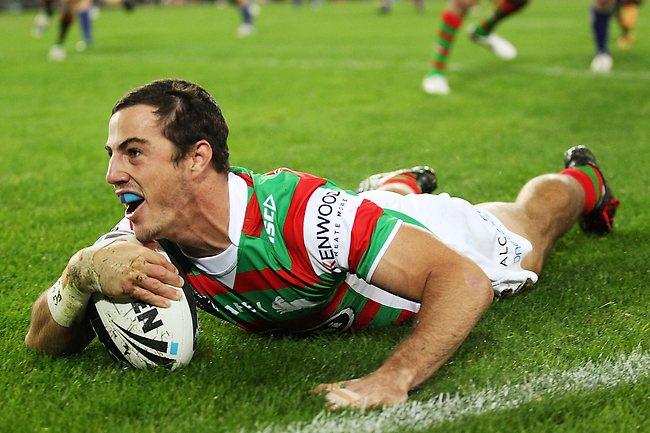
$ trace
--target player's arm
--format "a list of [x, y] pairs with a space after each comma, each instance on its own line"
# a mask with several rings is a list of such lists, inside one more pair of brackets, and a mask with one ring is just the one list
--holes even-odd
[[378, 266], [372, 278], [372, 283], [395, 294], [422, 303], [412, 334], [405, 339], [376, 371], [359, 379], [335, 384], [322, 385], [316, 389], [328, 391], [327, 397], [330, 403], [338, 406], [367, 407], [398, 404], [407, 400], [408, 392], [434, 374], [457, 349], [492, 302], [493, 294], [491, 282], [477, 265], [447, 247], [430, 233], [411, 225], [403, 224]]
[[51, 313], [48, 307], [48, 295], [50, 291], [48, 290], [41, 294], [32, 307], [32, 312], [29, 330], [25, 338], [25, 343], [28, 348], [32, 350], [44, 352], [53, 356], [57, 356], [76, 353], [82, 350], [91, 342], [95, 335], [90, 324], [85, 316], [85, 309], [80, 311], [80, 317], [78, 321], [67, 327], [62, 326], [52, 319]]
[[88, 345], [94, 336], [86, 316], [87, 305], [93, 292], [98, 292], [116, 298], [129, 296], [150, 304], [161, 307], [169, 306], [169, 299], [180, 300], [180, 291], [170, 286], [180, 287], [184, 283], [175, 267], [161, 255], [142, 245], [130, 242], [125, 237], [105, 241], [81, 250], [71, 258], [60, 279], [49, 289], [42, 293], [33, 306], [29, 330], [25, 338], [25, 343], [28, 348], [57, 356], [78, 352]]

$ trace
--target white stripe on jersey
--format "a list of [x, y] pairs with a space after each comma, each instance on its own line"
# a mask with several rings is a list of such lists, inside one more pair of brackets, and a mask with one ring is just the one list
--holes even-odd
[[417, 313], [420, 307], [420, 304], [397, 296], [390, 293], [359, 278], [355, 275], [349, 274], [346, 279], [346, 282], [350, 285], [351, 289], [357, 292], [363, 296], [383, 305], [410, 311]]
[[357, 211], [363, 199], [355, 195], [350, 194], [342, 190], [334, 190], [321, 187], [313, 192], [306, 206], [303, 229], [305, 246], [307, 250], [314, 272], [318, 275], [325, 273], [330, 273], [337, 269], [341, 271], [347, 271], [349, 267], [349, 253], [352, 228], [354, 224]]
[[395, 225], [381, 249], [377, 255], [369, 270], [367, 278], [368, 280], [372, 280], [372, 277], [379, 263], [380, 262], [389, 246], [392, 242], [403, 222], [403, 221], [399, 220]]

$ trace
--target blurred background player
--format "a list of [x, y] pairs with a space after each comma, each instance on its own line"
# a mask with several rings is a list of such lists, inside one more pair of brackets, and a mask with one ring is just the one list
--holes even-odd
[[[311, 7], [314, 9], [319, 9], [321, 6], [322, 0], [311, 0]], [[298, 9], [302, 7], [303, 1], [304, 0], [292, 0], [292, 6], [296, 9]], [[252, 11], [255, 12], [255, 10]]]
[[51, 21], [54, 15], [55, 9], [54, 0], [43, 0], [43, 9], [36, 16], [34, 22], [34, 26], [32, 30], [32, 36], [36, 38], [41, 38], [45, 32], [48, 28]]
[[638, 13], [638, 6], [642, 0], [593, 0], [591, 11], [591, 22], [592, 32], [596, 49], [596, 53], [590, 65], [592, 72], [599, 73], [606, 73], [612, 70], [613, 64], [613, 59], [608, 44], [609, 24], [613, 15], [616, 15], [621, 28], [621, 34], [618, 40], [619, 47], [626, 49], [631, 47], [634, 41], [634, 36], [632, 31], [636, 24]]
[[[438, 36], [435, 45], [431, 68], [422, 83], [423, 89], [426, 93], [445, 95], [449, 93], [450, 89], [447, 78], [447, 65], [451, 49], [457, 33], [468, 11], [477, 4], [479, 0], [450, 0], [448, 6], [441, 12]], [[504, 60], [510, 60], [515, 58], [517, 54], [515, 47], [508, 41], [493, 32], [494, 28], [504, 19], [519, 11], [527, 4], [529, 0], [496, 0], [488, 15], [476, 24], [470, 27], [469, 32], [470, 37], [474, 42], [487, 48], [500, 58]]]
[[82, 30], [83, 40], [78, 42], [75, 47], [79, 51], [83, 51], [92, 44], [92, 21], [91, 16], [92, 4], [91, 0], [63, 0], [62, 7], [59, 23], [59, 32], [56, 43], [52, 46], [48, 54], [48, 59], [56, 61], [61, 61], [65, 59], [66, 55], [64, 44], [71, 26], [74, 21], [75, 13], [78, 17], [80, 26]]
[[635, 41], [635, 36], [633, 32], [638, 18], [638, 7], [642, 2], [644, 0], [623, 0], [618, 2], [617, 15], [617, 19], [621, 29], [621, 33], [617, 41], [618, 48], [624, 49], [631, 48]]
[[128, 12], [132, 12], [135, 8], [135, 0], [122, 0], [121, 3], [124, 10]]
[[[117, 0], [91, 0], [91, 17], [94, 21], [99, 17], [101, 8], [105, 5], [110, 5], [117, 4]], [[124, 11], [130, 13], [134, 11], [136, 6], [136, 0], [122, 0], [118, 2], [120, 3]], [[153, 3], [159, 3], [157, 1]]]
[[[391, 13], [394, 0], [380, 0], [379, 13], [383, 14], [387, 14]], [[413, 0], [415, 8], [417, 13], [424, 13], [424, 0]]]
[[253, 17], [259, 13], [259, 6], [253, 3], [253, 0], [237, 0], [241, 15], [241, 23], [237, 30], [237, 36], [244, 37], [252, 35], [255, 33], [255, 28], [253, 22]]

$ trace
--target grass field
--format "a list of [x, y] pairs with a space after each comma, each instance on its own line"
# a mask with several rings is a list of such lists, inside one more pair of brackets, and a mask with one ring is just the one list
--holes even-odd
[[[55, 63], [45, 60], [56, 29], [38, 41], [29, 35], [34, 13], [0, 13], [0, 329], [0, 432], [358, 432], [650, 432], [650, 214], [648, 176], [650, 140], [650, 9], [641, 7], [637, 46], [629, 52], [614, 48], [615, 68], [609, 76], [594, 76], [587, 71], [593, 50], [588, 24], [588, 0], [533, 1], [526, 11], [503, 25], [499, 32], [516, 43], [521, 56], [510, 64], [500, 62], [461, 35], [452, 52], [450, 81], [454, 93], [447, 97], [430, 97], [420, 91], [420, 81], [427, 68], [439, 12], [446, 2], [429, 2], [420, 16], [408, 2], [398, 3], [390, 16], [380, 16], [371, 2], [326, 3], [317, 11], [308, 6], [296, 11], [288, 4], [263, 5], [255, 38], [236, 39], [237, 11], [210, 5], [142, 8], [129, 15], [118, 9], [105, 9], [95, 24], [96, 46], [81, 54], [72, 50], [79, 29], [72, 28], [66, 62]], [[575, 228], [559, 242], [538, 285], [519, 296], [496, 302], [449, 363], [411, 396], [411, 403], [395, 411], [327, 413], [320, 398], [306, 393], [315, 384], [359, 376], [377, 367], [409, 330], [408, 326], [353, 335], [296, 340], [252, 336], [202, 314], [199, 347], [189, 368], [175, 372], [129, 370], [114, 362], [97, 341], [78, 356], [57, 360], [29, 352], [23, 346], [33, 300], [56, 280], [72, 253], [89, 244], [121, 218], [123, 209], [104, 180], [106, 131], [111, 105], [128, 89], [162, 77], [180, 77], [199, 82], [217, 97], [229, 122], [232, 162], [261, 172], [284, 166], [325, 176], [350, 189], [370, 173], [423, 163], [437, 168], [441, 190], [475, 201], [511, 200], [526, 178], [561, 169], [563, 150], [581, 142], [594, 148], [621, 203], [615, 234], [604, 238], [588, 237]]]

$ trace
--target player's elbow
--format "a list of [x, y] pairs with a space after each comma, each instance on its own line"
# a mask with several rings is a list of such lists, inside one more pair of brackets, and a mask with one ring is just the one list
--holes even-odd
[[474, 263], [468, 260], [464, 262], [461, 266], [457, 268], [457, 274], [461, 279], [458, 283], [462, 289], [458, 294], [464, 299], [465, 305], [480, 314], [486, 311], [490, 306], [494, 298], [494, 292], [492, 288], [492, 283], [483, 270]]
[[466, 285], [472, 293], [472, 298], [473, 298], [477, 308], [481, 311], [487, 310], [492, 303], [494, 298], [494, 293], [491, 281], [487, 276], [480, 268], [472, 266], [471, 268], [466, 270], [465, 275], [465, 281]]
[[28, 331], [24, 339], [25, 346], [31, 351], [48, 353], [55, 356], [58, 354], [53, 351], [52, 337], [47, 331], [51, 319], [47, 309], [47, 300], [45, 291], [34, 304], [32, 308], [31, 318]]
[[46, 354], [55, 357], [64, 355], [57, 345], [52, 344], [53, 338], [46, 333], [42, 327], [35, 326], [32, 323], [24, 339], [24, 343], [27, 349], [32, 351]]
[[24, 340], [24, 343], [27, 349], [36, 352], [41, 353], [53, 357], [61, 357], [71, 355], [80, 352], [88, 343], [79, 339], [73, 340], [69, 338], [58, 338], [43, 331], [41, 331], [30, 328]]
[[56, 357], [62, 356], [78, 352], [84, 348], [91, 340], [94, 335], [89, 323], [84, 323], [84, 326], [77, 326], [73, 328], [65, 328], [60, 326], [52, 320], [51, 316], [47, 310], [47, 301], [44, 293], [35, 303], [32, 310], [32, 315], [28, 331], [24, 339], [24, 343], [27, 349]]
[[56, 352], [52, 350], [52, 346], [47, 344], [47, 339], [43, 337], [43, 333], [31, 326], [24, 339], [24, 343], [27, 349], [32, 350], [30, 351], [45, 353], [52, 356], [58, 356], [62, 354]]
[[486, 276], [484, 276], [480, 290], [483, 303], [483, 306], [485, 310], [493, 303], [494, 297], [494, 291], [491, 280]]

